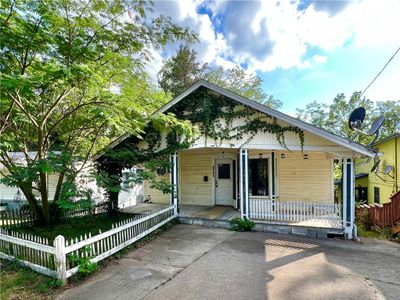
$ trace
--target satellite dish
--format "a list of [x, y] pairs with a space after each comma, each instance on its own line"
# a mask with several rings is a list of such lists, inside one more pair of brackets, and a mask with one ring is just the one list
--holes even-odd
[[349, 127], [352, 131], [357, 130], [361, 130], [361, 127], [364, 120], [365, 119], [366, 111], [364, 107], [359, 107], [352, 111], [352, 112], [349, 117], [348, 123]]
[[391, 165], [387, 165], [389, 166], [386, 166], [383, 172], [383, 173], [387, 175], [392, 171], [393, 167]]
[[380, 115], [382, 116], [377, 117], [372, 124], [368, 133], [370, 135], [372, 135], [377, 134], [377, 133], [382, 125], [385, 119], [383, 115]]
[[372, 168], [371, 167], [371, 172], [377, 172], [380, 161], [380, 159], [378, 159], [374, 164]]

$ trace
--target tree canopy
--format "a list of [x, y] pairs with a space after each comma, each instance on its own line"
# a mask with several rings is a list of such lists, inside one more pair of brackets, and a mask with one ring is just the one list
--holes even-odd
[[[152, 85], [143, 69], [143, 63], [150, 59], [147, 49], [151, 47], [159, 48], [175, 40], [195, 41], [197, 37], [188, 29], [177, 26], [170, 19], [163, 16], [151, 19], [147, 16], [152, 6], [143, 0], [98, 0], [10, 1], [4, 0], [1, 5], [0, 16], [1, 35], [0, 44], [1, 53], [0, 62], [0, 115], [1, 119], [0, 136], [0, 161], [7, 171], [2, 170], [3, 182], [21, 189], [39, 220], [48, 225], [50, 220], [47, 174], [58, 173], [59, 177], [53, 203], [73, 197], [77, 193], [72, 183], [80, 168], [74, 167], [73, 160], [85, 161], [93, 154], [123, 132], [137, 136], [141, 134], [150, 114], [169, 99], [164, 93], [159, 91]], [[27, 164], [17, 164], [11, 156], [11, 152], [23, 152]], [[172, 122], [173, 116], [162, 116], [168, 119]]]
[[196, 81], [200, 79], [204, 79], [221, 87], [252, 100], [257, 101], [269, 107], [277, 109], [282, 106], [282, 102], [272, 96], [265, 93], [262, 88], [262, 79], [254, 73], [249, 74], [239, 66], [234, 67], [229, 69], [225, 69], [221, 66], [217, 67], [206, 64], [201, 65], [197, 60], [197, 52], [192, 49], [190, 49], [188, 45], [180, 46], [176, 54], [164, 62], [164, 64], [159, 74], [158, 82], [164, 91], [171, 93], [173, 97], [177, 96], [189, 87]]
[[[337, 95], [330, 104], [318, 101], [314, 101], [306, 105], [304, 109], [297, 109], [297, 117], [300, 119], [339, 135], [350, 138], [355, 134], [349, 129], [348, 122], [348, 118], [351, 112], [356, 108], [362, 106], [367, 110], [366, 117], [363, 125], [366, 131], [374, 120], [381, 115], [385, 115], [385, 121], [380, 130], [379, 138], [383, 138], [394, 134], [400, 132], [400, 101], [380, 101], [374, 102], [364, 97], [360, 97], [361, 92], [355, 92], [347, 99], [343, 92]], [[369, 142], [371, 139], [360, 134], [360, 142]]]

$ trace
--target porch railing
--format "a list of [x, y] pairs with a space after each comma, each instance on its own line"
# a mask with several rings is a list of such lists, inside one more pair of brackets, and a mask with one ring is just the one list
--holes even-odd
[[310, 222], [319, 223], [324, 222], [337, 225], [341, 224], [341, 210], [339, 204], [324, 204], [312, 202], [282, 202], [278, 200], [263, 199], [257, 198], [250, 198], [250, 218], [264, 220], [280, 222], [287, 222], [291, 223], [300, 222]]

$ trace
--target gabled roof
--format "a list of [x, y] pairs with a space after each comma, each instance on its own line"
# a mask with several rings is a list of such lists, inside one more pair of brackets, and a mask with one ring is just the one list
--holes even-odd
[[395, 138], [400, 137], [400, 133], [395, 133], [397, 134], [394, 134], [388, 137], [382, 139], [375, 142], [371, 145], [373, 147], [379, 144], [386, 142]]
[[[343, 147], [369, 157], [375, 157], [377, 153], [372, 149], [323, 129], [310, 124], [276, 110], [268, 107], [260, 103], [231, 92], [204, 80], [199, 80], [186, 90], [153, 114], [164, 113], [173, 106], [200, 87], [205, 87], [219, 94], [241, 103], [241, 104], [249, 106], [260, 112], [267, 114], [280, 120], [284, 121], [293, 126], [295, 126], [305, 131], [309, 132], [326, 139]], [[94, 156], [95, 160], [102, 156], [106, 148], [113, 148], [131, 135], [128, 134], [124, 134], [111, 143], [110, 145], [95, 155]]]
[[169, 102], [163, 107], [159, 109], [156, 113], [163, 113], [190, 94], [199, 88], [204, 87], [224, 96], [234, 100], [240, 103], [251, 107], [263, 113], [267, 114], [280, 120], [284, 121], [293, 126], [295, 126], [303, 130], [314, 134], [346, 148], [369, 157], [374, 157], [377, 153], [372, 149], [368, 148], [360, 144], [310, 124], [273, 109], [262, 104], [226, 90], [218, 86], [203, 80], [199, 80], [181, 94]]

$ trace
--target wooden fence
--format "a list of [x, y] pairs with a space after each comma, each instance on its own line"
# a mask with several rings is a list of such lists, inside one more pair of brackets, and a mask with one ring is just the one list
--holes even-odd
[[158, 228], [169, 222], [177, 216], [174, 213], [174, 206], [172, 205], [160, 210], [134, 217], [130, 219], [113, 224], [112, 229], [94, 236], [86, 235], [75, 239], [67, 240], [61, 235], [57, 236], [51, 247], [48, 240], [35, 236], [12, 232], [6, 229], [0, 229], [0, 258], [11, 260], [15, 259], [22, 264], [36, 271], [52, 277], [56, 277], [64, 282], [69, 277], [79, 271], [79, 261], [75, 258], [85, 258], [93, 262], [98, 262], [119, 251], [142, 238]]
[[[22, 209], [24, 210], [6, 211], [0, 212], [0, 227], [4, 228], [33, 226], [35, 222], [35, 217], [33, 213], [29, 210]], [[80, 216], [84, 216], [94, 214], [98, 214], [106, 212], [107, 208], [106, 207], [107, 203], [101, 203], [89, 208], [81, 208], [70, 210], [64, 212], [62, 218], [68, 218]]]
[[389, 202], [384, 204], [360, 205], [356, 207], [356, 217], [357, 221], [362, 222], [366, 220], [363, 220], [363, 216], [366, 212], [368, 215], [368, 222], [372, 225], [383, 227], [391, 227], [396, 225], [400, 220], [400, 191], [390, 198], [392, 200]]
[[321, 222], [330, 222], [341, 223], [340, 210], [340, 204], [323, 204], [311, 202], [283, 202], [274, 200], [255, 198], [250, 198], [250, 218], [273, 221], [288, 222], [299, 222], [304, 221], [320, 223]]

